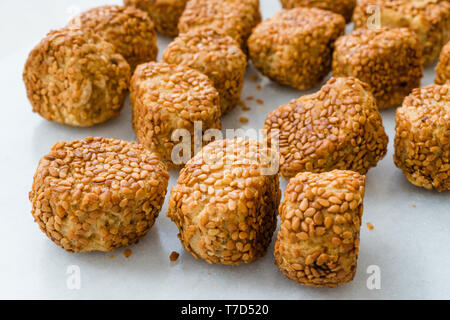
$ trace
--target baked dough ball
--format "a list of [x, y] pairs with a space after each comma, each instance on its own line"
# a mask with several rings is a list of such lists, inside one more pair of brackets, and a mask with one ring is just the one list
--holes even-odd
[[290, 9], [298, 7], [313, 7], [334, 12], [342, 15], [346, 20], [346, 22], [350, 22], [352, 17], [353, 11], [356, 5], [357, 0], [281, 0], [281, 3], [284, 9]]
[[156, 34], [153, 23], [145, 12], [131, 7], [124, 7], [113, 5], [108, 5], [95, 8], [84, 12], [70, 21], [68, 27], [75, 27], [80, 28], [86, 32], [91, 32], [98, 35], [106, 41], [114, 45], [119, 53], [127, 60], [132, 70], [140, 63], [156, 60], [158, 51]]
[[399, 28], [404, 27], [409, 28], [416, 32], [423, 49], [423, 62], [425, 66], [431, 65], [438, 59], [441, 49], [450, 39], [450, 1], [446, 0], [359, 0], [355, 9], [353, 17], [355, 28], [366, 27], [376, 22], [376, 14], [379, 12], [381, 26]]
[[208, 76], [218, 91], [220, 96], [222, 115], [232, 109], [239, 103], [244, 82], [247, 64], [247, 60], [246, 56], [242, 51], [238, 43], [230, 37], [221, 34], [211, 29], [202, 29], [191, 31], [180, 35], [167, 47], [163, 54], [163, 61], [172, 64], [180, 64], [195, 69]]
[[333, 76], [338, 77], [353, 76], [370, 85], [379, 109], [399, 106], [407, 95], [415, 88], [420, 87], [423, 69], [422, 64], [422, 49], [415, 32], [405, 28], [381, 28], [377, 29], [358, 29], [349, 34], [341, 37], [336, 41], [332, 67], [333, 71]]
[[345, 20], [341, 15], [315, 8], [298, 8], [282, 11], [258, 25], [254, 30], [248, 41], [249, 53], [255, 67], [263, 74], [276, 82], [302, 90], [310, 89], [320, 83], [331, 70], [332, 55], [335, 40], [345, 32]]
[[174, 37], [178, 35], [178, 21], [185, 8], [186, 4], [188, 0], [124, 0], [124, 6], [132, 6], [147, 12], [152, 21], [155, 23], [156, 30], [163, 35], [170, 37]]
[[303, 285], [319, 287], [335, 287], [352, 281], [356, 272], [360, 238], [360, 229], [363, 210], [363, 201], [365, 190], [365, 176], [349, 171], [334, 170], [326, 173], [300, 173], [290, 181], [286, 188], [284, 199], [279, 208], [281, 221], [281, 225], [275, 246], [275, 263], [288, 278]]
[[[199, 122], [203, 133], [210, 129], [221, 129], [220, 117], [221, 113], [219, 101], [219, 94], [207, 76], [197, 71], [184, 66], [173, 65], [165, 63], [150, 62], [137, 67], [131, 81], [131, 88], [130, 99], [132, 107], [133, 125], [138, 142], [157, 154], [171, 169], [180, 168], [190, 159], [195, 149], [195, 138], [194, 134], [195, 122]], [[175, 146], [181, 146], [188, 142], [191, 151], [188, 155], [184, 154], [185, 148], [173, 151]], [[189, 131], [190, 137], [182, 136], [183, 131]], [[180, 133], [181, 141], [177, 140]], [[177, 137], [173, 138], [174, 133]]]
[[119, 115], [126, 97], [130, 74], [130, 66], [123, 57], [116, 50], [114, 46], [95, 35], [89, 35], [75, 28], [52, 31], [31, 51], [26, 62], [23, 75], [28, 97], [33, 107], [33, 111], [38, 113], [46, 119], [73, 126], [90, 126], [104, 122]]
[[440, 56], [439, 62], [436, 68], [436, 78], [435, 82], [438, 84], [443, 84], [447, 82], [450, 82], [450, 41], [443, 49]]
[[420, 89], [415, 89], [405, 100], [402, 107], [397, 109], [396, 120], [395, 152], [394, 159], [395, 163], [403, 172], [412, 184], [429, 189], [434, 189], [441, 191], [450, 190], [450, 83], [443, 85], [433, 85]]
[[29, 197], [32, 204], [32, 215], [42, 231], [55, 243], [70, 252], [111, 251], [116, 248], [135, 243], [145, 235], [153, 225], [164, 201], [169, 176], [164, 166], [156, 156], [135, 143], [120, 140], [89, 137], [83, 140], [56, 143], [48, 154], [41, 159], [34, 177], [33, 185]]
[[181, 170], [177, 185], [172, 188], [167, 216], [175, 222], [180, 232], [178, 236], [184, 248], [194, 256], [210, 263], [233, 265], [252, 262], [265, 254], [270, 243], [277, 223], [277, 210], [280, 199], [279, 183], [276, 152], [265, 147], [261, 142], [240, 138], [230, 140], [221, 140], [208, 144]]
[[270, 140], [279, 138], [280, 158], [280, 170], [282, 175], [287, 178], [293, 177], [300, 172], [323, 172], [335, 169], [350, 170], [364, 174], [384, 157], [387, 151], [388, 138], [384, 130], [381, 116], [377, 109], [374, 97], [370, 92], [368, 85], [354, 78], [333, 78], [316, 93], [304, 96], [280, 107], [268, 115], [264, 127]]
[[246, 53], [247, 51], [247, 40], [251, 33], [253, 28], [261, 21], [261, 15], [260, 11], [259, 0], [189, 0], [179, 22], [179, 27], [180, 33], [185, 33], [190, 30], [204, 28], [212, 28], [219, 32], [230, 36], [238, 42]]

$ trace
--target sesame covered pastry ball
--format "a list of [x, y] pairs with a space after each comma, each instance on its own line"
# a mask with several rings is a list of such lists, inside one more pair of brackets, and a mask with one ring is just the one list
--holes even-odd
[[447, 43], [447, 44], [443, 49], [440, 56], [439, 62], [436, 68], [436, 78], [435, 82], [438, 84], [443, 84], [447, 82], [450, 82], [450, 42]]
[[[221, 113], [219, 101], [219, 94], [207, 76], [195, 70], [188, 67], [163, 63], [150, 62], [146, 64], [142, 64], [137, 67], [131, 81], [131, 88], [130, 99], [132, 107], [133, 125], [138, 142], [157, 154], [170, 168], [174, 169], [184, 165], [181, 161], [190, 159], [195, 149], [194, 145], [195, 141], [194, 137], [195, 122], [200, 122], [202, 132], [212, 129], [221, 129], [220, 117]], [[187, 155], [178, 153], [172, 156], [174, 146], [187, 142], [191, 143], [191, 154]], [[172, 135], [182, 131], [177, 129], [188, 130], [191, 141], [173, 139]]]
[[293, 177], [300, 172], [323, 172], [335, 169], [350, 170], [364, 174], [384, 157], [387, 151], [388, 138], [384, 130], [381, 116], [377, 109], [374, 97], [370, 92], [368, 85], [354, 78], [333, 78], [315, 94], [304, 96], [280, 107], [268, 115], [264, 127], [271, 141], [278, 138], [280, 151], [280, 170], [282, 175], [287, 178]]
[[33, 107], [33, 111], [38, 113], [46, 119], [73, 126], [90, 126], [104, 122], [119, 115], [126, 97], [130, 74], [130, 66], [123, 57], [116, 50], [114, 46], [95, 35], [91, 35], [72, 28], [52, 31], [31, 51], [26, 62], [23, 75], [28, 97]]
[[212, 28], [219, 32], [230, 36], [238, 42], [246, 53], [246, 42], [251, 33], [253, 28], [261, 21], [261, 15], [260, 11], [259, 0], [189, 0], [179, 22], [179, 27], [180, 33], [185, 33], [191, 30], [195, 29]]
[[415, 88], [420, 86], [422, 75], [422, 51], [421, 46], [415, 33], [409, 29], [403, 28], [381, 28], [377, 29], [358, 29], [349, 34], [341, 37], [336, 41], [332, 67], [334, 77], [350, 76], [355, 77], [370, 85], [379, 109], [399, 106], [407, 95]]
[[164, 36], [173, 37], [178, 36], [178, 21], [185, 8], [186, 4], [188, 0], [124, 0], [124, 6], [132, 6], [144, 11], [147, 12], [152, 21], [155, 23], [156, 30]]
[[281, 3], [284, 9], [290, 9], [298, 7], [313, 7], [334, 12], [342, 15], [346, 20], [346, 22], [350, 22], [352, 17], [353, 11], [356, 5], [357, 0], [281, 0]]
[[248, 41], [249, 53], [254, 65], [260, 72], [274, 81], [302, 90], [309, 89], [320, 83], [331, 70], [332, 54], [335, 40], [345, 32], [345, 21], [341, 15], [315, 8], [297, 8], [289, 10], [283, 10], [260, 24], [255, 28]]
[[125, 58], [133, 69], [140, 63], [156, 60], [158, 49], [157, 50], [156, 34], [153, 23], [145, 12], [131, 7], [124, 7], [113, 5], [107, 5], [88, 10], [71, 20], [68, 27], [79, 27], [84, 31], [91, 32], [98, 35], [106, 41], [114, 45], [119, 53]]
[[208, 144], [181, 170], [177, 185], [172, 188], [167, 216], [175, 222], [180, 232], [178, 236], [184, 248], [194, 256], [210, 263], [233, 265], [252, 262], [265, 254], [270, 243], [277, 223], [277, 210], [280, 198], [278, 171], [278, 154], [272, 149], [266, 148], [261, 142], [240, 138], [230, 140], [221, 140]]
[[281, 225], [275, 246], [275, 263], [288, 278], [303, 285], [319, 287], [335, 287], [352, 281], [356, 272], [360, 238], [360, 229], [363, 210], [363, 201], [365, 190], [365, 176], [351, 171], [334, 170], [326, 173], [300, 173], [290, 181], [286, 188], [284, 199], [279, 208], [281, 221]]
[[377, 24], [378, 16], [381, 26], [399, 28], [404, 27], [409, 28], [417, 34], [423, 50], [423, 62], [426, 67], [438, 59], [441, 49], [450, 39], [450, 1], [446, 0], [359, 0], [354, 11], [353, 20], [355, 24], [355, 28], [378, 28]]
[[164, 52], [163, 57], [163, 61], [172, 64], [181, 64], [197, 70], [208, 76], [213, 81], [215, 88], [219, 91], [221, 108], [223, 114], [235, 107], [240, 100], [241, 92], [243, 87], [247, 64], [247, 60], [246, 56], [242, 51], [238, 43], [230, 37], [221, 34], [211, 29], [198, 29], [182, 34], [171, 43]]
[[156, 156], [135, 143], [120, 140], [89, 137], [83, 140], [56, 143], [48, 154], [41, 159], [34, 177], [33, 185], [29, 197], [32, 204], [32, 215], [42, 231], [55, 243], [70, 252], [111, 251], [116, 248], [135, 243], [145, 235], [153, 225], [164, 201], [169, 177], [165, 167]]
[[394, 159], [395, 164], [401, 169], [411, 183], [418, 186], [439, 191], [450, 190], [450, 83], [443, 85], [433, 85], [420, 89], [415, 89], [405, 100], [402, 107], [397, 109], [396, 120], [395, 152]]

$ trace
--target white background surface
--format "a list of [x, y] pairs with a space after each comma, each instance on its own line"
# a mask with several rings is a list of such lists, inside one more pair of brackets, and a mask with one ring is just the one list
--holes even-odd
[[[332, 289], [322, 289], [302, 287], [284, 277], [273, 263], [273, 242], [266, 256], [251, 264], [234, 267], [213, 265], [195, 259], [182, 248], [177, 238], [177, 227], [166, 217], [167, 201], [152, 230], [139, 244], [131, 246], [133, 254], [127, 260], [123, 254], [124, 248], [111, 253], [116, 257], [112, 260], [109, 253], [70, 254], [55, 245], [41, 232], [31, 216], [28, 195], [38, 161], [57, 141], [96, 136], [113, 137], [135, 141], [128, 102], [119, 118], [92, 128], [73, 128], [49, 122], [32, 113], [22, 80], [22, 70], [28, 53], [50, 29], [62, 27], [77, 9], [83, 10], [102, 4], [120, 4], [120, 1], [66, 0], [43, 1], [0, 1], [0, 93], [2, 99], [0, 121], [0, 174], [0, 298], [83, 299], [99, 298], [172, 299], [317, 299], [450, 298], [450, 203], [449, 192], [439, 193], [412, 186], [393, 164], [394, 110], [382, 111], [383, 121], [390, 139], [388, 155], [368, 175], [358, 268], [355, 280], [350, 284]], [[243, 100], [250, 95], [265, 101], [262, 106], [253, 101], [246, 101], [252, 111], [242, 111], [239, 107], [223, 119], [224, 128], [261, 128], [268, 112], [306, 93], [282, 87], [262, 78], [262, 91], [254, 90], [257, 84], [248, 79], [257, 72], [249, 66]], [[78, 265], [81, 271], [81, 290], [69, 290], [66, 284], [67, 278], [66, 271], [69, 265]], [[369, 275], [366, 271], [370, 265], [378, 265], [381, 271], [381, 290], [369, 290], [365, 284]], [[277, 0], [261, 0], [263, 16], [268, 18], [281, 8]], [[424, 86], [434, 80], [433, 67], [425, 71]], [[171, 251], [181, 252], [175, 264], [169, 261]], [[160, 56], [169, 40], [159, 37]], [[239, 122], [239, 117], [247, 117], [251, 120], [245, 126]], [[178, 173], [172, 172], [169, 188], [174, 184]], [[366, 222], [371, 222], [376, 228], [369, 232]], [[287, 181], [282, 180], [283, 191]]]

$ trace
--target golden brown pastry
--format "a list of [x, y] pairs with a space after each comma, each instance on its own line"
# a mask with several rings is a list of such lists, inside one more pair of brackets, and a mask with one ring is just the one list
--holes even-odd
[[210, 263], [233, 265], [252, 262], [264, 255], [271, 241], [277, 222], [277, 209], [280, 199], [277, 159], [278, 155], [274, 150], [266, 148], [261, 142], [242, 138], [229, 140], [221, 140], [208, 144], [181, 170], [177, 185], [172, 188], [167, 216], [175, 222], [179, 230], [179, 238], [184, 248], [194, 256]]
[[88, 137], [82, 140], [56, 143], [50, 152], [41, 159], [34, 177], [33, 185], [29, 197], [32, 204], [32, 215], [42, 231], [55, 243], [70, 252], [111, 251], [116, 248], [133, 244], [143, 237], [152, 227], [164, 201], [169, 177], [165, 167], [156, 156], [135, 143], [114, 139]]
[[439, 62], [436, 68], [436, 78], [435, 83], [440, 84], [445, 84], [446, 82], [450, 82], [450, 42], [448, 42], [444, 47], [441, 52]]
[[278, 108], [267, 116], [264, 128], [267, 132], [270, 140], [279, 138], [280, 160], [280, 173], [286, 178], [290, 178], [301, 172], [326, 172], [334, 169], [351, 170], [364, 174], [384, 157], [387, 151], [388, 138], [384, 130], [381, 116], [376, 106], [375, 100], [369, 89], [368, 85], [354, 78], [333, 78], [316, 93], [304, 96]]
[[290, 9], [298, 7], [313, 7], [334, 12], [342, 15], [346, 20], [346, 22], [350, 22], [352, 17], [353, 11], [356, 5], [357, 0], [281, 0], [281, 3], [284, 9]]
[[353, 280], [356, 272], [360, 238], [360, 229], [363, 210], [363, 201], [365, 190], [365, 176], [351, 171], [334, 170], [330, 172], [318, 173], [303, 172], [292, 178], [286, 188], [284, 199], [280, 206], [281, 225], [274, 251], [275, 263], [288, 278], [302, 285], [320, 287], [333, 287], [347, 283]]

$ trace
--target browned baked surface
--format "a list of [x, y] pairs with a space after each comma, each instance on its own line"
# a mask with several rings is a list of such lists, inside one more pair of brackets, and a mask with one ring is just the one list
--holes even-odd
[[275, 246], [275, 263], [288, 278], [303, 285], [319, 287], [323, 286], [332, 287], [350, 282], [355, 277], [359, 248], [361, 219], [363, 212], [363, 201], [365, 190], [365, 177], [355, 172], [349, 171], [334, 170], [334, 171], [317, 174], [307, 172], [298, 174], [295, 178], [291, 179], [286, 189], [284, 199], [279, 208], [281, 221], [281, 226]]
[[99, 36], [87, 34], [77, 29], [70, 28], [52, 31], [32, 50], [28, 57], [23, 73], [23, 78], [27, 91], [28, 98], [33, 106], [33, 111], [38, 113], [46, 119], [73, 126], [89, 126], [104, 122], [119, 115], [126, 96], [130, 74], [130, 67], [126, 61], [111, 44], [104, 41]]
[[388, 138], [384, 130], [381, 117], [376, 106], [374, 96], [370, 93], [368, 85], [354, 78], [333, 78], [316, 93], [304, 96], [278, 108], [267, 116], [264, 128], [268, 133], [269, 138], [278, 137], [280, 152], [280, 172], [284, 177], [289, 178], [300, 172], [323, 172], [335, 169], [350, 170], [364, 174], [384, 157], [387, 151]]
[[313, 7], [326, 10], [329, 10], [342, 15], [346, 20], [346, 22], [350, 22], [352, 17], [353, 11], [356, 5], [357, 0], [281, 0], [281, 3], [284, 9], [290, 9], [298, 7]]
[[179, 22], [179, 27], [180, 33], [184, 33], [190, 30], [202, 28], [210, 28], [222, 33], [230, 36], [240, 44], [244, 51], [246, 51], [246, 42], [251, 33], [252, 29], [261, 21], [261, 15], [260, 11], [259, 0], [189, 0]]
[[178, 236], [184, 248], [194, 256], [210, 263], [233, 265], [252, 262], [265, 254], [270, 243], [277, 223], [277, 209], [280, 199], [278, 170], [269, 170], [279, 156], [271, 149], [267, 149], [261, 142], [240, 138], [230, 140], [221, 140], [208, 144], [181, 170], [177, 185], [172, 188], [167, 216], [175, 222], [180, 232]]
[[56, 143], [48, 154], [41, 159], [34, 177], [33, 185], [29, 197], [32, 204], [32, 215], [42, 231], [55, 243], [70, 252], [111, 251], [116, 248], [134, 243], [144, 236], [153, 225], [164, 201], [169, 177], [165, 167], [156, 156], [135, 143], [120, 140], [89, 137], [83, 140]]
[[441, 52], [439, 62], [436, 68], [436, 78], [435, 82], [438, 84], [443, 84], [447, 82], [450, 82], [450, 42], [448, 42], [444, 47]]
[[421, 89], [415, 89], [405, 100], [402, 107], [397, 109], [396, 120], [395, 152], [394, 159], [395, 164], [403, 171], [409, 181], [415, 185], [429, 189], [434, 189], [441, 191], [450, 189], [450, 84], [444, 85], [431, 85]]
[[242, 88], [243, 88], [247, 64], [247, 58], [240, 48], [239, 44], [235, 40], [212, 29], [195, 29], [177, 37], [166, 49], [163, 54], [163, 61], [172, 64], [177, 64], [186, 66], [197, 70], [208, 76], [211, 79], [219, 93], [222, 112], [224, 114], [235, 107], [240, 100]]
[[156, 34], [153, 23], [145, 12], [131, 7], [123, 7], [115, 5], [107, 5], [88, 10], [80, 14], [69, 22], [68, 27], [73, 27], [80, 28], [85, 32], [91, 32], [99, 36], [106, 41], [114, 45], [117, 50], [129, 63], [132, 70], [140, 63], [152, 61], [156, 60], [158, 51]]
[[429, 66], [438, 59], [441, 49], [450, 39], [450, 2], [447, 0], [359, 0], [354, 12], [353, 19], [356, 28], [366, 27], [376, 21], [374, 13], [378, 11], [380, 14], [380, 20], [381, 26], [392, 27], [405, 27], [410, 28], [417, 33], [418, 37], [423, 49], [423, 62], [425, 66]]
[[169, 37], [174, 37], [178, 35], [178, 21], [185, 8], [186, 4], [188, 0], [124, 0], [124, 6], [132, 6], [147, 12], [149, 16], [154, 23], [157, 31], [162, 34]]
[[[174, 147], [181, 143], [171, 138], [177, 129], [186, 129], [192, 137], [191, 141], [180, 141], [184, 142], [192, 142], [191, 151], [194, 152], [194, 130], [196, 121], [201, 122], [202, 132], [211, 129], [221, 129], [220, 117], [221, 111], [219, 100], [219, 94], [207, 76], [193, 69], [183, 66], [173, 65], [162, 62], [151, 62], [137, 66], [131, 81], [130, 101], [132, 105], [133, 125], [139, 143], [159, 155], [164, 162], [171, 168], [183, 167], [184, 163], [177, 163], [173, 161], [172, 152]], [[182, 154], [179, 160], [187, 155]], [[192, 158], [190, 154], [187, 159]]]
[[332, 12], [314, 8], [298, 8], [287, 10], [283, 10], [260, 24], [253, 31], [248, 42], [250, 56], [255, 67], [263, 74], [276, 82], [302, 90], [309, 89], [320, 83], [331, 70], [332, 55], [335, 40], [345, 32], [345, 22], [342, 16]]
[[338, 77], [352, 76], [370, 85], [373, 93], [379, 109], [400, 106], [406, 96], [415, 88], [420, 87], [421, 79], [423, 75], [422, 58], [422, 48], [415, 33], [409, 29], [403, 28], [380, 28], [378, 29], [358, 29], [349, 34], [342, 36], [336, 41], [332, 67], [333, 71], [333, 76]]

